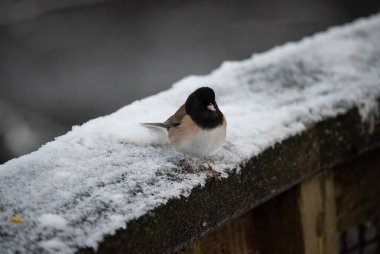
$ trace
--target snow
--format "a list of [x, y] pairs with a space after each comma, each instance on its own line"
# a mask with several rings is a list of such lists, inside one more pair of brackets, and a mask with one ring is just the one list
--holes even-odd
[[44, 214], [38, 218], [38, 220], [41, 226], [50, 227], [52, 227], [61, 230], [65, 230], [67, 226], [67, 221], [62, 217], [58, 215], [54, 214]]
[[61, 241], [57, 239], [50, 239], [52, 240], [43, 241], [39, 244], [46, 252], [55, 253], [65, 253], [68, 247]]
[[[226, 141], [211, 158], [214, 168], [222, 173], [222, 177], [228, 177], [228, 173], [250, 158], [279, 142], [304, 130], [310, 125], [323, 119], [345, 112], [354, 106], [359, 108], [363, 121], [373, 123], [378, 116], [376, 100], [380, 94], [380, 14], [348, 25], [331, 29], [296, 43], [289, 43], [265, 53], [253, 55], [250, 59], [237, 62], [226, 62], [218, 69], [206, 76], [190, 76], [174, 84], [171, 89], [133, 103], [110, 115], [92, 120], [81, 126], [75, 126], [70, 132], [43, 146], [37, 151], [0, 166], [0, 249], [6, 253], [41, 253], [74, 253], [78, 248], [86, 246], [96, 248], [106, 234], [113, 234], [117, 229], [126, 228], [127, 222], [139, 217], [172, 198], [189, 195], [194, 186], [203, 185], [209, 176], [196, 159], [192, 161], [197, 169], [197, 174], [188, 174], [177, 165], [182, 156], [169, 148], [166, 133], [142, 127], [139, 123], [162, 121], [175, 112], [193, 90], [201, 86], [210, 86], [214, 88], [219, 106], [226, 116], [228, 124]], [[23, 223], [15, 224], [10, 221], [10, 216], [18, 216], [24, 219]]]

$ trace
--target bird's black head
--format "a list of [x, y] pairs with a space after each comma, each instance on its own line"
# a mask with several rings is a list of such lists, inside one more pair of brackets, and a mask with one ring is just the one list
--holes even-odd
[[223, 114], [219, 109], [217, 104], [215, 100], [215, 94], [212, 88], [206, 87], [201, 87], [196, 90], [190, 95], [186, 101], [185, 106], [186, 111], [197, 124], [204, 128], [213, 128], [223, 123]]

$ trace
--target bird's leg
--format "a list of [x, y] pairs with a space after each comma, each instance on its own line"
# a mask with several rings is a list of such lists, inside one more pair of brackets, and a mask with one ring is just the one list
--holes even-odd
[[192, 167], [188, 161], [187, 158], [186, 154], [184, 154], [184, 166], [187, 172], [188, 171], [190, 173], [194, 173], [194, 171]]
[[207, 157], [204, 157], [204, 159], [207, 165], [207, 170], [212, 173], [214, 177], [216, 177], [220, 176], [220, 173], [215, 171], [212, 167], [208, 161]]

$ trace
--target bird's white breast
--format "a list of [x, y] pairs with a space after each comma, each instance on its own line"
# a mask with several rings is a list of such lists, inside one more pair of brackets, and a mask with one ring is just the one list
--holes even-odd
[[194, 157], [203, 157], [207, 156], [211, 154], [224, 142], [226, 134], [226, 124], [224, 121], [224, 124], [218, 127], [211, 129], [204, 129], [198, 128], [192, 131], [191, 135], [187, 135], [180, 139], [172, 139], [171, 142], [172, 146], [178, 151]]

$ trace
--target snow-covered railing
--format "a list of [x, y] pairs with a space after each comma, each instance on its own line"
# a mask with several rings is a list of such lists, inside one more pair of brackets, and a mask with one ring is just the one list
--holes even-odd
[[[133, 103], [108, 116], [95, 119], [48, 143], [37, 151], [0, 166], [0, 250], [5, 253], [61, 253], [90, 252], [94, 249], [104, 253], [149, 253], [172, 252], [193, 241], [231, 218], [242, 214], [299, 183], [320, 170], [374, 146], [380, 142], [378, 131], [380, 87], [380, 16], [376, 15], [305, 39], [300, 42], [288, 44], [240, 62], [227, 62], [208, 76], [192, 76], [179, 81], [170, 89], [159, 94]], [[169, 117], [195, 88], [206, 85], [214, 87], [220, 108], [225, 114], [228, 122], [226, 143], [212, 156], [213, 168], [223, 174], [217, 180], [202, 169], [191, 175], [177, 165], [182, 156], [168, 147], [165, 134], [145, 128], [139, 123], [161, 121]]]

